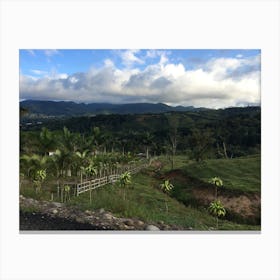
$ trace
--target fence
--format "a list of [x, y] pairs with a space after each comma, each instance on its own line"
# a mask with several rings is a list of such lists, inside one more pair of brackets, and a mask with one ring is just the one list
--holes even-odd
[[[116, 182], [119, 179], [121, 175], [121, 173], [119, 174], [112, 174], [99, 178], [97, 178], [90, 180], [77, 184], [76, 191], [77, 196], [82, 193], [87, 192], [85, 191], [96, 189], [102, 186], [112, 183]], [[133, 167], [130, 169], [128, 169], [126, 170], [132, 174], [134, 174], [138, 172], [142, 169], [148, 166], [146, 165], [148, 164], [144, 164], [139, 166]]]

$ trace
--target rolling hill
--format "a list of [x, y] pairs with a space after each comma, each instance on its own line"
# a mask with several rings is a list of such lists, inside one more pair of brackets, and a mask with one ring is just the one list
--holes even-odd
[[152, 103], [144, 103], [122, 104], [98, 103], [92, 103], [88, 104], [63, 101], [44, 101], [30, 100], [20, 101], [20, 107], [28, 110], [28, 113], [43, 116], [79, 116], [86, 115], [109, 114], [132, 114], [155, 113], [161, 113], [171, 111], [189, 111], [200, 110], [203, 108], [195, 108], [192, 106], [185, 107], [181, 106], [174, 107], [161, 103], [154, 104]]

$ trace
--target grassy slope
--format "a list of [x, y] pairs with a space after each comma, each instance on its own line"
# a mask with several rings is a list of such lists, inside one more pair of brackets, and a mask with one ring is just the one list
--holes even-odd
[[[76, 205], [85, 210], [88, 209], [96, 209], [103, 208], [112, 212], [116, 215], [122, 217], [136, 217], [151, 223], [162, 221], [169, 224], [175, 224], [187, 227], [191, 227], [196, 230], [207, 230], [215, 227], [215, 220], [204, 208], [196, 209], [189, 206], [188, 207], [167, 195], [161, 192], [158, 188], [160, 182], [143, 173], [141, 173], [133, 176], [133, 184], [126, 191], [126, 200], [123, 199], [123, 192], [117, 185], [113, 186], [107, 186], [94, 191], [92, 204], [89, 204], [89, 193], [85, 193], [75, 198], [70, 203]], [[219, 229], [230, 230], [259, 230], [259, 226], [243, 225], [221, 220]], [[168, 212], [166, 212], [165, 203], [166, 199], [168, 206]]]
[[261, 166], [260, 154], [255, 156], [244, 157], [231, 159], [207, 160], [201, 164], [193, 163], [189, 164], [185, 169], [187, 173], [191, 176], [199, 179], [206, 182], [211, 178], [216, 176], [220, 177], [223, 181], [226, 189], [239, 190], [246, 192], [255, 192], [260, 193], [261, 187], [261, 174], [260, 170]]
[[[202, 207], [198, 208], [184, 205], [177, 200], [161, 192], [158, 187], [162, 182], [150, 176], [147, 173], [143, 172], [133, 176], [133, 183], [126, 191], [124, 201], [123, 196], [123, 191], [116, 185], [113, 186], [109, 185], [93, 191], [93, 200], [91, 205], [89, 202], [89, 192], [85, 193], [77, 197], [73, 197], [70, 204], [75, 205], [82, 209], [96, 209], [103, 208], [112, 212], [114, 215], [122, 217], [136, 217], [151, 223], [162, 221], [169, 224], [175, 224], [187, 227], [191, 227], [196, 230], [205, 230], [215, 227], [215, 219]], [[202, 180], [207, 181], [210, 177], [219, 176], [223, 179], [226, 188], [239, 189], [260, 192], [260, 172], [256, 172], [260, 167], [260, 156], [242, 158], [227, 160], [209, 160], [202, 164], [193, 163], [187, 160], [182, 156], [177, 156], [176, 161], [175, 168], [178, 168]], [[233, 222], [221, 221], [219, 229], [232, 230], [259, 230], [260, 226], [246, 225], [241, 225]], [[186, 186], [182, 182], [174, 180], [175, 187], [178, 191], [178, 196], [183, 195], [185, 201], [189, 192], [183, 189], [195, 187], [196, 186]], [[27, 196], [38, 197], [31, 188], [21, 191]], [[50, 194], [43, 195], [43, 193], [39, 195], [41, 199], [50, 198]], [[167, 201], [169, 211], [166, 213], [165, 201]], [[165, 171], [168, 171], [170, 165], [165, 165]]]

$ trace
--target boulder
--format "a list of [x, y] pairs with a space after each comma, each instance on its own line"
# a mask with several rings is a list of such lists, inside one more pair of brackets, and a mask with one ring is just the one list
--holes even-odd
[[145, 230], [152, 231], [157, 231], [161, 230], [157, 227], [153, 225], [147, 225], [147, 228], [146, 226]]

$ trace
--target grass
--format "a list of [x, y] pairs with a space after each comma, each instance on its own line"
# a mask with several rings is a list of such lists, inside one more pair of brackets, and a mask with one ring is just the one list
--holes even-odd
[[[108, 185], [92, 191], [92, 204], [89, 200], [89, 192], [84, 193], [77, 197], [73, 196], [68, 204], [76, 206], [83, 210], [91, 210], [103, 208], [108, 211], [111, 211], [115, 216], [122, 217], [138, 218], [149, 223], [157, 223], [161, 221], [168, 224], [175, 224], [186, 228], [190, 227], [196, 230], [204, 230], [215, 229], [216, 221], [208, 212], [206, 207], [190, 203], [193, 199], [190, 190], [195, 187], [195, 183], [187, 185], [178, 178], [174, 178], [172, 182], [175, 186], [174, 191], [171, 196], [164, 193], [159, 189], [159, 184], [164, 181], [151, 176], [149, 170], [138, 173], [132, 176], [132, 183], [125, 191], [125, 200], [123, 190], [117, 184], [113, 185]], [[198, 180], [207, 182], [209, 178], [216, 176], [221, 177], [224, 182], [225, 188], [236, 190], [242, 190], [248, 192], [260, 192], [260, 156], [248, 157], [225, 160], [224, 159], [214, 160], [208, 160], [200, 164], [194, 162], [187, 159], [183, 156], [176, 156], [175, 167], [185, 174], [188, 174]], [[260, 225], [255, 225], [241, 224], [225, 220], [219, 220], [219, 230], [260, 230]], [[40, 199], [50, 200], [51, 194], [43, 188], [41, 194], [36, 194], [33, 187], [24, 185], [21, 191], [24, 196]], [[170, 163], [166, 157], [159, 159], [165, 163], [163, 174], [170, 171]], [[59, 201], [55, 193], [56, 187], [53, 185], [54, 200]], [[168, 213], [166, 210], [165, 201], [168, 206]]]
[[218, 159], [207, 160], [201, 163], [189, 163], [184, 169], [188, 175], [201, 180], [208, 183], [209, 178], [215, 177], [219, 177], [223, 180], [224, 188], [231, 190], [239, 190], [243, 192], [254, 193], [260, 193], [261, 189], [261, 165], [260, 155], [252, 156], [230, 159]]
[[[157, 223], [162, 221], [168, 224], [174, 224], [186, 227], [190, 227], [196, 230], [205, 230], [214, 229], [216, 221], [207, 211], [207, 209], [203, 208], [197, 209], [179, 202], [177, 200], [162, 192], [157, 186], [162, 182], [150, 177], [144, 173], [140, 173], [132, 177], [133, 183], [126, 191], [126, 198], [124, 201], [122, 191], [118, 185], [110, 185], [93, 191], [92, 204], [89, 203], [89, 193], [85, 193], [72, 199], [70, 203], [71, 205], [75, 205], [84, 210], [91, 210], [103, 208], [108, 211], [111, 211], [115, 215], [121, 217], [133, 217], [141, 219], [149, 223]], [[219, 230], [260, 230], [259, 226], [239, 224], [224, 220], [221, 220], [219, 226]], [[166, 211], [165, 204], [165, 200], [168, 205], [168, 212]]]

